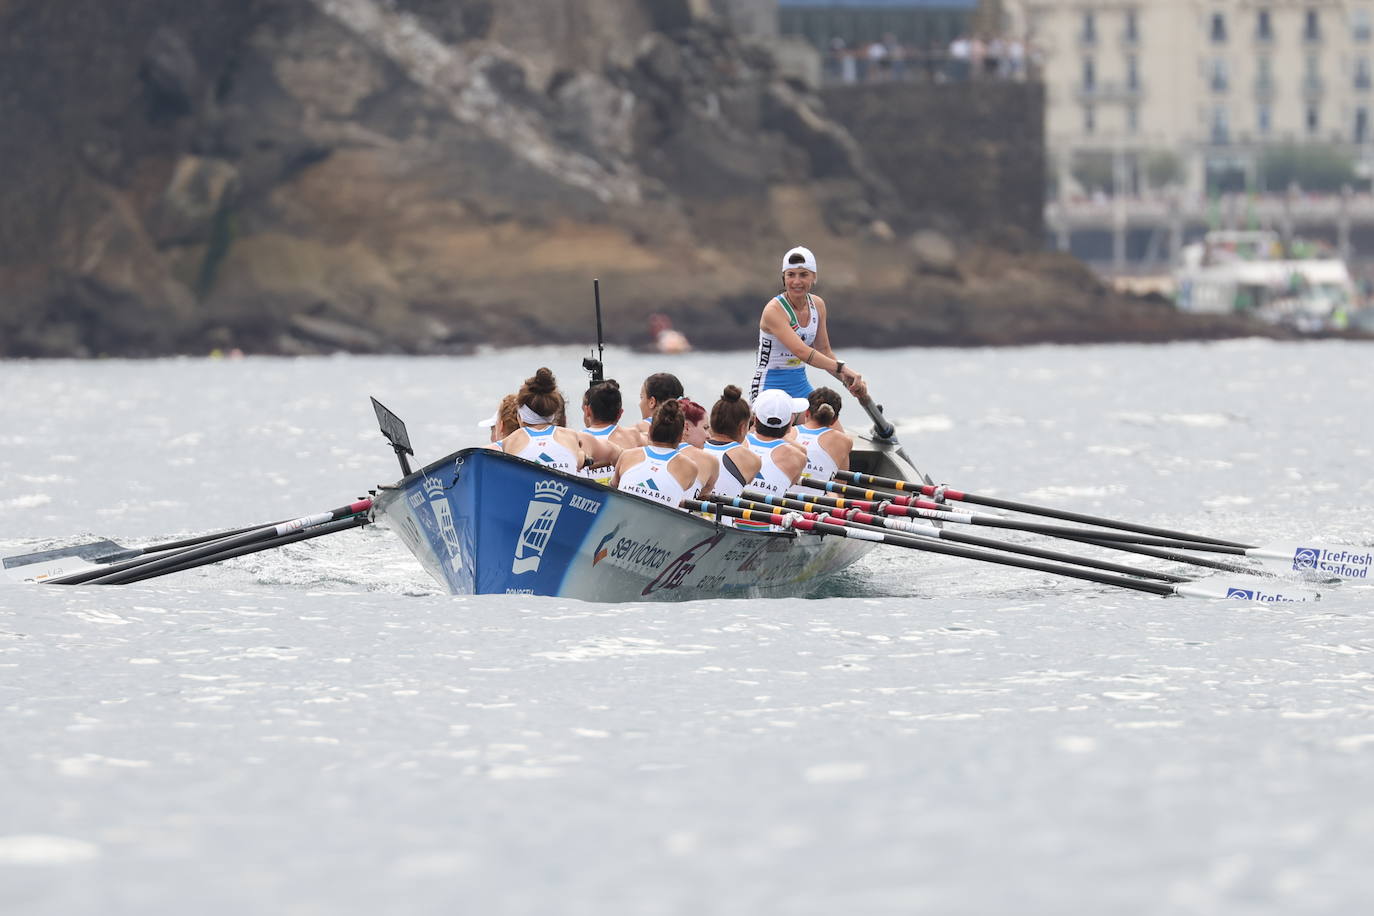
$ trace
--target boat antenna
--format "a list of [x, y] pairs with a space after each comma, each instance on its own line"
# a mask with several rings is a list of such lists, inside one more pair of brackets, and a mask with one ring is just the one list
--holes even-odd
[[593, 278], [593, 284], [597, 334], [597, 358], [587, 357], [582, 360], [582, 368], [590, 373], [591, 382], [595, 384], [604, 380], [603, 364], [604, 350], [601, 303], [599, 288], [599, 279]]

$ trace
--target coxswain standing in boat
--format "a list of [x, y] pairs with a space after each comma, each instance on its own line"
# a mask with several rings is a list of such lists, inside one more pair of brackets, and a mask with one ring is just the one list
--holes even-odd
[[603, 484], [609, 484], [614, 477], [616, 464], [623, 450], [641, 446], [640, 437], [635, 430], [617, 425], [624, 412], [621, 392], [616, 380], [608, 379], [591, 385], [584, 394], [583, 403], [584, 426], [578, 438], [594, 466], [583, 469], [582, 475]]
[[807, 459], [802, 475], [829, 481], [837, 470], [849, 470], [849, 459], [854, 439], [841, 429], [838, 418], [841, 408], [841, 396], [831, 388], [822, 387], [814, 390], [807, 396], [808, 407], [799, 426], [795, 427], [796, 443], [806, 449]]
[[[726, 499], [740, 496], [744, 488], [760, 471], [763, 459], [744, 444], [751, 418], [750, 404], [743, 400], [741, 389], [734, 385], [727, 385], [720, 398], [713, 406], [710, 417], [710, 435], [703, 447], [704, 453], [720, 465], [712, 492]], [[721, 523], [729, 524], [732, 520], [724, 516]]]
[[576, 432], [557, 424], [557, 419], [564, 410], [563, 398], [558, 392], [554, 375], [548, 368], [540, 367], [534, 376], [527, 379], [517, 394], [517, 413], [522, 427], [502, 439], [498, 445], [505, 453], [540, 463], [561, 471], [573, 473], [585, 465], [586, 456]]
[[643, 419], [634, 427], [641, 435], [641, 446], [649, 443], [649, 427], [657, 408], [666, 401], [681, 398], [684, 394], [684, 389], [679, 379], [674, 374], [661, 372], [648, 376], [641, 387], [639, 402], [640, 415]]
[[674, 508], [681, 508], [682, 499], [694, 498], [714, 485], [714, 474], [710, 474], [680, 447], [685, 421], [681, 404], [675, 399], [667, 399], [655, 410], [650, 427], [650, 440], [648, 445], [624, 451], [617, 465], [615, 483], [619, 490], [649, 499]]
[[755, 370], [750, 390], [751, 403], [766, 389], [780, 389], [795, 397], [806, 397], [813, 390], [804, 368], [809, 365], [831, 373], [856, 397], [866, 398], [867, 389], [860, 375], [835, 356], [830, 344], [826, 321], [826, 304], [821, 297], [811, 294], [817, 279], [817, 264], [814, 254], [808, 248], [797, 246], [786, 252], [782, 264], [783, 291], [770, 299], [763, 309], [759, 324], [759, 342]]

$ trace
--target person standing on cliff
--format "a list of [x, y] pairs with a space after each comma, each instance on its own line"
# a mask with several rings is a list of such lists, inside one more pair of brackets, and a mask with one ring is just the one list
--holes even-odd
[[826, 323], [826, 302], [811, 292], [817, 280], [817, 265], [815, 256], [808, 248], [797, 246], [787, 252], [782, 261], [782, 279], [784, 290], [765, 303], [759, 323], [759, 339], [755, 372], [751, 383], [750, 398], [752, 403], [765, 389], [779, 389], [796, 398], [806, 398], [813, 389], [806, 375], [805, 366], [809, 365], [831, 373], [856, 397], [865, 398], [867, 390], [860, 375], [835, 356], [830, 344]]

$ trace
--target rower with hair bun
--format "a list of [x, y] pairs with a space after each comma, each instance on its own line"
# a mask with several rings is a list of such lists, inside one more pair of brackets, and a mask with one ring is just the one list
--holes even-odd
[[[750, 422], [751, 412], [749, 403], [743, 400], [741, 389], [734, 385], [727, 385], [712, 409], [710, 419], [710, 436], [703, 445], [704, 452], [720, 465], [713, 492], [723, 498], [736, 498], [758, 473], [763, 460], [744, 444]], [[722, 524], [730, 524], [732, 520], [722, 517]]]
[[849, 470], [849, 458], [853, 445], [853, 438], [843, 431], [838, 419], [842, 404], [840, 395], [831, 388], [822, 387], [814, 390], [807, 396], [808, 408], [803, 415], [803, 422], [796, 428], [797, 444], [806, 449], [807, 459], [802, 476], [830, 480], [837, 470]]
[[564, 413], [563, 397], [558, 391], [556, 381], [550, 369], [541, 366], [534, 375], [526, 380], [517, 394], [517, 413], [522, 427], [501, 440], [500, 447], [505, 453], [540, 463], [561, 471], [574, 473], [584, 465], [585, 457], [577, 433], [557, 424], [558, 417]]
[[649, 445], [624, 451], [617, 464], [614, 485], [620, 490], [675, 508], [681, 508], [682, 499], [695, 498], [714, 484], [714, 474], [706, 473], [687, 451], [680, 448], [685, 422], [682, 406], [676, 398], [663, 401], [654, 412], [650, 426]]

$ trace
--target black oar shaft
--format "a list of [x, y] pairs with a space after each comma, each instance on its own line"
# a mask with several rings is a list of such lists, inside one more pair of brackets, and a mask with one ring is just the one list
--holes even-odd
[[[1206, 543], [1241, 548], [1249, 548], [1255, 546], [1239, 542], [1113, 519], [970, 493], [945, 487], [943, 494], [945, 498], [990, 507], [1033, 514], [1086, 524], [1100, 525], [1126, 531], [1184, 541]], [[847, 471], [839, 471], [834, 475], [837, 479], [861, 484], [865, 483], [880, 487], [906, 492], [918, 492], [926, 496], [934, 496], [937, 489], [927, 484]]]
[[[961, 533], [948, 528], [938, 529], [932, 528], [931, 535], [943, 540], [1077, 565], [1127, 575], [1141, 576], [1171, 582], [1185, 582], [1187, 577], [1068, 553]], [[736, 506], [742, 508], [765, 508], [770, 504], [801, 511], [826, 514], [829, 508], [822, 503], [811, 503], [786, 497], [769, 496], [765, 498], [746, 490], [745, 497], [732, 500]], [[888, 527], [888, 520], [864, 512], [862, 520], [845, 520], [860, 526], [900, 531]]]
[[1017, 530], [1081, 541], [1087, 539], [1131, 543], [1242, 556], [1246, 553], [1244, 548], [1217, 543], [1213, 541], [1194, 541], [1122, 531], [1071, 528], [996, 516], [976, 515], [934, 503], [908, 504], [914, 497], [901, 494], [882, 493], [832, 482], [807, 482], [807, 485], [845, 494], [849, 498], [860, 498], [874, 502], [890, 501], [893, 512], [914, 517], [931, 518], [940, 521]]
[[[797, 530], [851, 537], [968, 559], [1048, 573], [1160, 595], [1173, 595], [1175, 587], [1159, 582], [1148, 582], [1117, 575], [1011, 556], [1004, 556], [915, 536], [848, 528], [844, 525], [801, 519], [793, 524]], [[691, 510], [712, 514], [719, 510], [725, 515], [777, 524], [783, 523], [782, 513], [766, 513], [696, 500], [684, 500], [682, 505]]]
[[250, 529], [241, 534], [216, 539], [208, 543], [157, 556], [137, 558], [107, 567], [102, 567], [47, 580], [46, 584], [74, 585], [79, 584], [120, 584], [144, 573], [167, 568], [230, 548], [287, 535], [293, 532], [281, 530], [286, 526], [307, 527], [367, 511], [371, 504], [370, 500], [363, 500], [314, 516]]
[[177, 564], [150, 572], [134, 570], [136, 574], [122, 580], [119, 584], [130, 584], [223, 561], [252, 553], [259, 552], [367, 525], [369, 521], [365, 515], [357, 515], [265, 541], [261, 541], [224, 549], [197, 559], [189, 559]]

